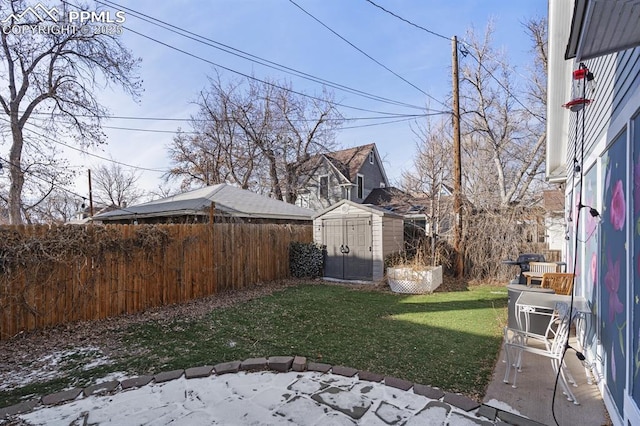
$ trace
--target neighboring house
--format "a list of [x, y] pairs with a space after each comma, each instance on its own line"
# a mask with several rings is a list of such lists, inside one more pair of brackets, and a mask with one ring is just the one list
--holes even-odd
[[403, 216], [407, 235], [413, 235], [413, 231], [418, 229], [426, 235], [432, 235], [432, 220], [437, 220], [433, 229], [438, 236], [446, 238], [450, 236], [453, 224], [452, 211], [452, 200], [451, 193], [447, 187], [443, 185], [441, 194], [433, 200], [426, 196], [418, 197], [394, 187], [379, 188], [373, 189], [363, 203], [381, 207]]
[[[546, 174], [549, 181], [562, 183], [565, 189], [567, 228], [569, 232], [567, 244], [567, 262], [570, 270], [576, 269], [575, 295], [584, 296], [592, 306], [593, 317], [588, 323], [592, 332], [585, 343], [587, 360], [593, 367], [599, 388], [611, 419], [615, 425], [640, 425], [640, 234], [638, 226], [640, 218], [640, 46], [640, 0], [575, 0], [549, 0], [549, 17], [547, 143]], [[592, 74], [595, 85], [586, 91], [571, 89], [584, 80], [574, 78], [573, 71], [586, 69]], [[573, 111], [562, 107], [569, 102], [581, 98], [590, 104]]]
[[218, 184], [137, 205], [129, 206], [125, 208], [100, 214], [94, 216], [92, 220], [104, 223], [192, 223], [209, 222], [210, 216], [214, 215], [216, 221], [236, 220], [247, 222], [272, 223], [296, 223], [311, 224], [314, 211], [277, 200], [226, 184]]
[[[84, 224], [90, 222], [92, 217], [91, 207], [85, 204], [83, 204], [80, 210], [76, 212], [74, 218], [68, 221], [67, 224]], [[98, 203], [93, 205], [93, 216], [100, 215], [100, 214], [120, 209], [120, 207], [112, 204], [110, 205], [106, 205]]]
[[302, 189], [300, 190], [295, 205], [320, 211], [344, 199], [358, 203], [362, 203], [373, 189], [387, 187], [389, 183], [375, 143], [314, 156], [307, 160], [301, 176]]

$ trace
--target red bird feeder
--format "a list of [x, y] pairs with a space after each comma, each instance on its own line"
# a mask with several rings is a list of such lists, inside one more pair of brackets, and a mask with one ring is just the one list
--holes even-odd
[[562, 106], [574, 112], [580, 111], [585, 106], [590, 104], [592, 100], [585, 97], [587, 92], [590, 88], [590, 83], [593, 79], [593, 74], [589, 71], [587, 67], [581, 64], [580, 68], [574, 71], [573, 70], [572, 91], [572, 100], [571, 100]]

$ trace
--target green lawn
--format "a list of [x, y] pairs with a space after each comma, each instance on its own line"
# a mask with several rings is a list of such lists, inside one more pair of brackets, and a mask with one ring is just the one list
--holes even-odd
[[[145, 374], [248, 358], [278, 355], [301, 355], [312, 361], [346, 366], [401, 378], [480, 398], [489, 382], [502, 340], [502, 329], [506, 320], [507, 293], [505, 287], [485, 286], [470, 287], [468, 291], [444, 292], [421, 296], [398, 295], [377, 290], [365, 290], [333, 285], [310, 284], [292, 287], [280, 292], [231, 307], [212, 311], [202, 319], [150, 322], [128, 327], [123, 337], [124, 346], [114, 364], [100, 367], [100, 373], [105, 374], [110, 371], [125, 371], [132, 375]], [[65, 381], [30, 386], [10, 394], [0, 392], [0, 402], [6, 403], [28, 393], [59, 390]], [[77, 375], [75, 385], [87, 383], [86, 372]]]
[[195, 322], [176, 322], [169, 324], [150, 323], [131, 329], [127, 340], [135, 351], [145, 353], [135, 362], [137, 371], [159, 371], [254, 357], [277, 355], [302, 355], [311, 360], [389, 375], [473, 396], [482, 395], [489, 381], [500, 348], [506, 316], [507, 295], [504, 287], [475, 286], [464, 292], [439, 293], [421, 296], [405, 296], [376, 291], [354, 290], [346, 287], [326, 285], [302, 285], [234, 307], [214, 311], [205, 319]]

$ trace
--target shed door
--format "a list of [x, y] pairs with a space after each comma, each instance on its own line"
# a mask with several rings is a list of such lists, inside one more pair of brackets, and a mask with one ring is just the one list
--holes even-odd
[[323, 231], [323, 241], [326, 246], [327, 254], [325, 261], [325, 268], [324, 275], [333, 278], [344, 278], [344, 268], [343, 253], [341, 253], [341, 247], [343, 247], [343, 220], [339, 218], [340, 219], [327, 219], [322, 221]]
[[327, 247], [327, 256], [325, 264], [325, 276], [334, 278], [345, 279], [371, 280], [373, 275], [372, 248], [372, 233], [371, 220], [367, 218], [341, 218], [323, 220], [323, 233], [324, 243]]

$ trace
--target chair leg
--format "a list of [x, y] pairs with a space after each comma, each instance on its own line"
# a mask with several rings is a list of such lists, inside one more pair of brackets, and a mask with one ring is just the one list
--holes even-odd
[[566, 366], [561, 365], [560, 361], [557, 359], [551, 359], [553, 370], [557, 376], [558, 372], [559, 367], [560, 380], [560, 384], [562, 388], [563, 393], [566, 397], [568, 401], [572, 401], [576, 405], [580, 405], [572, 391], [566, 376], [571, 376]]
[[509, 354], [509, 350], [508, 346], [505, 345], [504, 349], [505, 353], [505, 364], [506, 362], [505, 370], [505, 374], [503, 380], [504, 383], [509, 383], [509, 377], [510, 373], [511, 365]]

